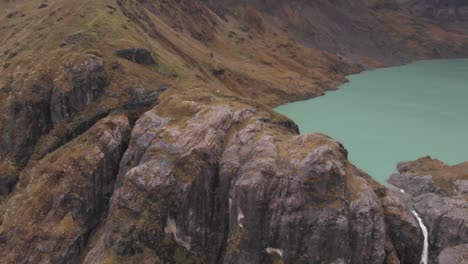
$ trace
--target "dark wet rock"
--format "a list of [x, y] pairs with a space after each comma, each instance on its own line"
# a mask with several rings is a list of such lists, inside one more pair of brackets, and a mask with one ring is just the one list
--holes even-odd
[[130, 48], [128, 49], [119, 49], [115, 50], [115, 54], [118, 56], [126, 59], [139, 64], [148, 65], [152, 65], [156, 64], [156, 62], [151, 53], [151, 52], [145, 49], [141, 48]]
[[11, 197], [5, 203], [6, 208], [16, 209], [4, 211], [1, 223], [0, 236], [4, 242], [0, 244], [0, 252], [8, 252], [8, 254], [0, 254], [0, 263], [78, 263], [89, 233], [99, 224], [100, 217], [106, 210], [109, 198], [113, 190], [113, 185], [118, 169], [118, 165], [128, 140], [130, 129], [127, 118], [123, 116], [114, 116], [102, 120], [81, 136], [48, 156], [21, 174], [19, 186], [11, 193]]
[[82, 110], [89, 104], [97, 99], [103, 92], [108, 83], [102, 60], [103, 59], [90, 55], [81, 65], [75, 66], [65, 66], [64, 72], [65, 72], [64, 81], [53, 89], [51, 99], [51, 118], [53, 123], [56, 124], [68, 120]]
[[17, 182], [18, 181], [18, 177], [14, 175], [9, 175], [3, 176], [2, 174], [2, 178], [0, 180], [0, 196], [9, 194]]
[[169, 89], [170, 85], [163, 84], [156, 89], [148, 91], [140, 87], [136, 88], [137, 87], [129, 87], [125, 89], [128, 98], [122, 108], [126, 112], [131, 124], [133, 125], [143, 112], [147, 111], [157, 104], [160, 94]]
[[94, 112], [93, 115], [89, 116], [82, 117], [81, 119], [66, 126], [61, 126], [51, 130], [48, 134], [44, 135], [39, 139], [34, 148], [34, 151], [31, 156], [30, 161], [36, 161], [42, 159], [44, 156], [62, 146], [68, 142], [79, 136], [90, 128], [96, 123], [100, 120], [108, 116], [110, 111], [106, 110], [103, 110]]
[[214, 76], [219, 77], [224, 75], [225, 74], [225, 70], [221, 68], [217, 69], [213, 69], [212, 72]]

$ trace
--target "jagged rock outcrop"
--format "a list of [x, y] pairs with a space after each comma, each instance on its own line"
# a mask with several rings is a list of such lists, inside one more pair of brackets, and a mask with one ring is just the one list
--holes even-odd
[[[403, 163], [399, 165], [399, 173], [392, 176], [389, 182], [394, 185], [405, 190], [411, 197], [411, 201], [414, 206], [415, 210], [419, 213], [428, 229], [429, 235], [429, 245], [430, 263], [458, 263], [453, 261], [461, 259], [468, 262], [468, 258], [464, 258], [468, 253], [465, 244], [468, 243], [468, 206], [467, 197], [468, 193], [466, 188], [468, 181], [466, 176], [468, 172], [468, 168], [466, 163], [454, 166], [449, 166], [437, 160], [427, 157], [411, 162]], [[453, 256], [453, 258], [448, 255], [457, 252]]]
[[[0, 128], [0, 142], [1, 146], [0, 151], [1, 163], [10, 162], [15, 166], [22, 167], [27, 163], [36, 143], [40, 136], [46, 133], [52, 128], [52, 124], [50, 114], [50, 92], [49, 80], [45, 81], [38, 80], [34, 85], [29, 86], [32, 91], [31, 95], [24, 99], [15, 94], [9, 95], [11, 99], [5, 102], [0, 108], [1, 112], [0, 119], [2, 125]], [[16, 87], [13, 83], [12, 90]]]
[[[41, 137], [49, 133], [52, 129], [69, 120], [102, 94], [107, 82], [102, 60], [92, 55], [87, 55], [81, 57], [81, 63], [65, 66], [63, 71], [55, 76], [50, 71], [37, 76], [28, 76], [27, 80], [13, 78], [3, 90], [9, 95], [3, 100], [4, 104], [0, 108], [0, 121], [2, 125], [0, 129], [0, 158], [1, 156], [0, 167], [9, 169], [0, 170], [0, 181], [4, 187], [0, 195], [8, 193], [16, 181], [16, 176], [10, 171], [19, 171], [26, 166], [36, 149], [36, 144], [40, 143]], [[62, 145], [71, 139], [65, 135], [58, 140]], [[102, 113], [96, 112], [94, 115], [102, 117]], [[44, 156], [48, 151], [39, 155]], [[60, 145], [56, 144], [55, 149]]]
[[[59, 80], [57, 86], [52, 90], [51, 101], [51, 119], [54, 125], [68, 120], [81, 111], [89, 104], [101, 95], [108, 82], [104, 68], [102, 59], [92, 55], [88, 55], [84, 62], [76, 66], [72, 65], [65, 65], [64, 70], [64, 75], [60, 76], [65, 80]], [[60, 87], [60, 85], [66, 85], [66, 87]]]
[[[156, 256], [161, 263], [185, 260], [191, 263], [383, 263], [390, 254], [404, 255], [412, 250], [416, 252], [421, 248], [421, 233], [404, 202], [396, 199], [384, 187], [380, 190], [389, 202], [384, 210], [381, 199], [371, 186], [372, 180], [348, 163], [346, 151], [341, 144], [324, 135], [318, 134], [298, 136], [286, 127], [279, 127], [271, 122], [278, 117], [243, 104], [205, 106], [187, 100], [175, 108], [188, 110], [192, 116], [179, 123], [170, 115], [157, 115], [171, 102], [169, 101], [142, 115], [134, 127], [129, 147], [122, 160], [109, 214], [100, 239], [85, 259], [85, 263], [104, 263], [110, 259], [128, 261]], [[403, 243], [395, 244], [387, 231], [387, 227], [395, 233], [397, 228], [403, 229], [414, 245]], [[392, 213], [406, 215], [399, 221], [391, 221], [392, 206], [401, 211]], [[415, 258], [407, 257], [401, 263], [414, 263]], [[396, 246], [387, 248], [387, 242]]]
[[85, 133], [56, 151], [48, 155], [34, 166], [22, 172], [18, 185], [7, 201], [0, 205], [0, 212], [2, 216], [0, 223], [0, 262], [5, 263], [78, 263], [87, 241], [88, 236], [99, 223], [101, 217], [105, 214], [109, 198], [112, 193], [119, 162], [126, 147], [130, 133], [130, 128], [127, 118], [123, 116], [113, 116], [102, 120]]
[[[21, 170], [27, 163], [34, 150], [35, 145], [41, 136], [49, 131], [52, 127], [52, 123], [50, 117], [50, 86], [51, 80], [46, 76], [42, 76], [30, 83], [24, 82], [23, 80], [15, 82], [12, 78], [4, 88], [3, 92], [7, 94], [6, 99], [0, 95], [0, 126], [0, 197], [9, 193], [16, 183], [18, 179], [18, 175]], [[17, 86], [27, 90], [27, 92], [16, 91]]]
[[83, 133], [101, 119], [107, 116], [113, 111], [120, 111], [125, 113], [131, 118], [135, 119], [142, 112], [156, 102], [160, 93], [168, 89], [169, 85], [154, 83], [150, 87], [129, 83], [125, 89], [111, 87], [115, 91], [107, 91], [111, 81], [111, 76], [122, 69], [106, 70], [102, 58], [92, 54], [83, 54], [79, 53], [62, 64], [55, 65], [51, 68], [45, 68], [41, 74], [26, 73], [24, 78], [11, 78], [1, 91], [8, 96], [0, 97], [3, 103], [0, 107], [0, 146], [0, 169], [0, 196], [7, 194], [17, 181], [17, 175], [31, 160], [36, 161]]

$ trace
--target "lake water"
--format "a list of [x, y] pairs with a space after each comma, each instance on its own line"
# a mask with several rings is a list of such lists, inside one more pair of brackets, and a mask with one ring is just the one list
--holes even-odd
[[341, 86], [338, 91], [328, 93], [324, 96], [304, 101], [294, 102], [274, 109], [289, 117], [299, 125], [301, 133], [322, 132], [342, 142], [348, 150], [350, 160], [359, 167], [381, 182], [385, 182], [392, 173], [396, 172], [396, 164], [401, 161], [413, 160], [428, 155], [450, 164], [457, 164], [468, 160], [468, 58], [458, 60], [444, 60], [422, 61], [399, 67], [379, 69], [348, 76], [349, 82]]

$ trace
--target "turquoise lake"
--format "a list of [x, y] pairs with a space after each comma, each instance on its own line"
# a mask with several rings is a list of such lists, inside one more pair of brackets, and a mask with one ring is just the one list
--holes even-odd
[[468, 160], [468, 58], [457, 60], [443, 60], [421, 61], [404, 66], [379, 69], [348, 76], [349, 82], [341, 86], [338, 91], [328, 92], [325, 96], [283, 105], [274, 109], [295, 121], [299, 126], [301, 133], [322, 132], [342, 142], [349, 151], [349, 159], [356, 165], [381, 182], [385, 182], [392, 173], [396, 172], [397, 162], [412, 160], [428, 155], [452, 165], [460, 163]]

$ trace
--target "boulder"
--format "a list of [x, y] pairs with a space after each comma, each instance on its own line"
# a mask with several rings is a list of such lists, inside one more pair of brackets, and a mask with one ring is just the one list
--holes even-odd
[[156, 64], [156, 62], [151, 53], [151, 52], [146, 49], [140, 48], [130, 48], [126, 49], [119, 49], [115, 50], [115, 54], [118, 56], [138, 64], [147, 65], [152, 65]]

